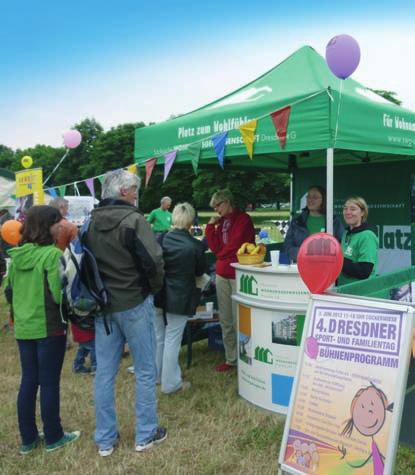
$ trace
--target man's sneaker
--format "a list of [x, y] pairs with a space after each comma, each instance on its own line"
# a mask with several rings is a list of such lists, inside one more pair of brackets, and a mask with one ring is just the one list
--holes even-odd
[[127, 366], [127, 371], [131, 374], [135, 374], [135, 371], [134, 366], [129, 366], [128, 368]]
[[26, 455], [30, 453], [39, 446], [39, 444], [43, 441], [44, 437], [44, 433], [39, 433], [37, 439], [33, 442], [29, 444], [22, 444], [20, 448], [19, 453], [22, 455]]
[[59, 449], [77, 440], [80, 436], [80, 431], [74, 431], [67, 433], [65, 432], [62, 438], [53, 444], [46, 445], [46, 452], [51, 452]]
[[228, 371], [236, 368], [236, 365], [232, 365], [226, 362], [220, 364], [215, 367], [215, 371], [220, 373]]
[[155, 433], [148, 441], [141, 444], [137, 444], [135, 449], [137, 452], [141, 452], [149, 449], [156, 443], [160, 443], [167, 439], [167, 429], [163, 427], [158, 427]]
[[114, 451], [114, 447], [109, 447], [111, 448], [104, 449], [100, 449], [98, 450], [98, 454], [102, 457], [106, 457], [112, 455], [112, 454]]

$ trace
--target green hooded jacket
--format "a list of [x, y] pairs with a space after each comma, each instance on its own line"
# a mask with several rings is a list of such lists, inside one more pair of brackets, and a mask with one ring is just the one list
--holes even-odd
[[67, 328], [60, 311], [61, 293], [61, 281], [59, 271], [59, 262], [62, 252], [53, 245], [40, 246], [32, 243], [27, 243], [22, 246], [10, 249], [8, 253], [12, 259], [6, 281], [6, 296], [12, 307], [12, 315], [14, 323], [14, 330], [16, 339], [37, 339], [49, 336], [63, 334]]

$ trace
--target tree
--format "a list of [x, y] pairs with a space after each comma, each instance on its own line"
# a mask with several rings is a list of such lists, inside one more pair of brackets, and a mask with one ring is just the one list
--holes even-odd
[[6, 146], [2, 145], [0, 145], [0, 168], [5, 168], [11, 170], [16, 160], [15, 157], [15, 152], [10, 148]]
[[395, 97], [397, 93], [390, 91], [383, 90], [369, 89], [373, 92], [384, 98], [390, 102], [395, 104], [399, 106], [402, 104], [402, 101]]

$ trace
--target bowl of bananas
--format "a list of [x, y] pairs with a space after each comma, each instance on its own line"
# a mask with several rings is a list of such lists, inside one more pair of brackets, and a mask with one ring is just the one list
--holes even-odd
[[264, 244], [260, 244], [256, 245], [251, 243], [244, 243], [237, 252], [237, 258], [239, 263], [247, 265], [260, 264], [264, 261], [266, 253], [266, 247]]

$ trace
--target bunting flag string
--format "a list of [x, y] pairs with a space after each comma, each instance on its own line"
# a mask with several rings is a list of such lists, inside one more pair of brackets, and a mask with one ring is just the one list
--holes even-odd
[[154, 168], [156, 164], [157, 160], [157, 158], [155, 157], [151, 159], [150, 159], [145, 162], [145, 169], [146, 173], [145, 182], [145, 187], [147, 187]]
[[253, 150], [255, 139], [255, 135], [257, 124], [257, 119], [252, 120], [247, 122], [241, 125], [239, 128], [241, 134], [250, 159], [252, 160], [253, 156]]
[[224, 169], [224, 157], [226, 141], [228, 132], [224, 132], [213, 136], [212, 140], [214, 149], [216, 154], [218, 158], [219, 163], [222, 169]]
[[201, 142], [196, 142], [198, 143], [191, 144], [187, 149], [187, 150], [191, 155], [191, 162], [195, 175], [199, 174], [198, 173], [198, 167], [200, 158], [201, 150]]
[[94, 178], [87, 178], [89, 179], [85, 180], [86, 185], [92, 196], [95, 198], [94, 182]]
[[165, 160], [164, 167], [164, 174], [163, 183], [165, 182], [174, 162], [177, 155], [177, 150], [174, 150], [164, 155]]
[[[291, 108], [295, 105], [313, 98], [321, 94], [327, 93], [331, 99], [328, 89], [323, 89], [291, 103], [291, 104], [271, 113], [268, 112], [241, 125], [239, 129], [250, 159], [253, 159], [253, 152], [257, 122], [266, 117], [271, 117], [279, 139], [281, 148], [285, 148], [287, 132]], [[219, 165], [224, 169], [224, 158], [226, 141], [228, 132], [210, 136], [188, 144], [187, 150], [191, 156], [191, 163], [195, 174], [197, 174], [200, 160], [202, 141], [212, 140], [214, 149], [218, 159]], [[158, 158], [163, 155], [158, 155], [146, 160], [145, 165], [146, 176], [145, 177], [145, 188], [147, 186]], [[172, 151], [165, 155], [164, 181], [166, 180], [177, 155], [177, 151]], [[65, 196], [67, 186], [73, 185], [76, 193], [79, 195], [79, 191], [77, 187], [77, 182], [72, 182], [52, 188], [56, 192], [55, 188], [57, 188], [61, 197]], [[105, 178], [105, 173], [97, 176], [83, 180], [86, 182], [90, 180], [98, 179], [102, 185]], [[138, 173], [138, 168], [137, 163], [127, 166], [127, 170], [133, 173]]]
[[291, 110], [291, 106], [287, 106], [272, 113], [270, 115], [279, 138], [281, 148], [283, 149], [285, 148], [288, 123], [290, 115]]

